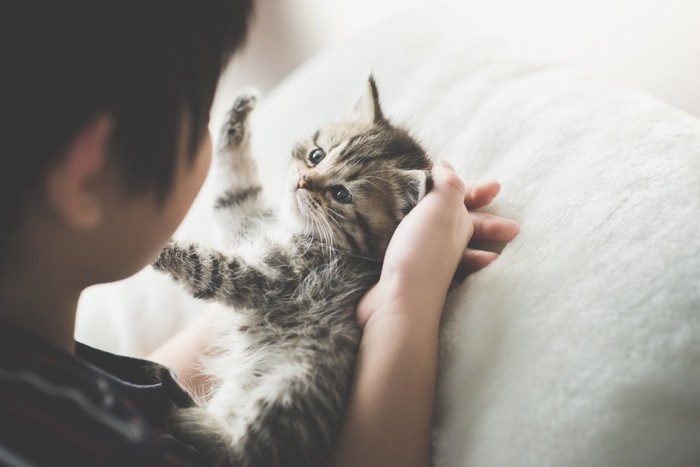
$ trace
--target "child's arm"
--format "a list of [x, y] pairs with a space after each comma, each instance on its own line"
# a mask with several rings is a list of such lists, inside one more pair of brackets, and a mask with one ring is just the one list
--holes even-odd
[[465, 207], [475, 208], [488, 203], [498, 192], [498, 184], [494, 183], [476, 186], [465, 195], [466, 188], [450, 168], [442, 166], [434, 169], [434, 188], [400, 224], [390, 243], [379, 283], [367, 293], [358, 306], [357, 316], [364, 329], [356, 366], [356, 371], [345, 423], [334, 461], [334, 466], [400, 466], [405, 467], [430, 465], [430, 435], [436, 376], [439, 320], [447, 291], [460, 260], [467, 269], [479, 269], [497, 256], [464, 250], [473, 234], [482, 240], [507, 241], [518, 235], [518, 226], [514, 222], [482, 214], [470, 216]]

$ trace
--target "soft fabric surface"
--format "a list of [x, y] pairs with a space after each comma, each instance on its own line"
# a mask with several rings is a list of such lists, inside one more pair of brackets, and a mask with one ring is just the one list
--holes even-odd
[[[435, 156], [453, 161], [461, 175], [469, 179], [499, 179], [504, 190], [489, 210], [521, 222], [521, 235], [503, 250], [500, 259], [453, 290], [443, 321], [440, 376], [434, 441], [436, 466], [700, 466], [700, 121], [640, 93], [585, 79], [572, 69], [470, 32], [468, 21], [450, 14], [419, 8], [371, 29], [349, 44], [335, 46], [300, 69], [263, 100], [253, 117], [253, 147], [268, 175], [269, 200], [278, 197], [292, 143], [351, 106], [370, 70], [375, 72], [385, 113], [415, 132]], [[88, 295], [81, 306], [79, 338], [100, 345], [95, 323], [125, 320], [97, 309], [109, 300], [115, 309], [128, 306], [132, 316], [122, 333], [138, 337], [127, 345], [113, 340], [101, 346], [132, 353], [143, 352], [178, 325], [191, 307], [174, 298], [171, 310], [142, 305], [162, 298], [146, 273], [126, 285], [107, 286]], [[141, 297], [116, 307], [115, 288], [140, 289]], [[194, 237], [204, 224], [195, 212], [182, 231]]]

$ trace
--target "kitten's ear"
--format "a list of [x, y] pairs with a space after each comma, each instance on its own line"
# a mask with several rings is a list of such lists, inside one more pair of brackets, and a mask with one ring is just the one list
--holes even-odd
[[380, 105], [378, 92], [374, 77], [370, 75], [366, 84], [365, 90], [356, 103], [353, 109], [353, 114], [361, 120], [370, 123], [377, 124], [384, 121], [384, 117]]
[[430, 171], [424, 170], [401, 170], [398, 177], [399, 183], [399, 189], [402, 194], [401, 199], [404, 203], [401, 203], [401, 211], [406, 214], [432, 189], [433, 183], [433, 179]]

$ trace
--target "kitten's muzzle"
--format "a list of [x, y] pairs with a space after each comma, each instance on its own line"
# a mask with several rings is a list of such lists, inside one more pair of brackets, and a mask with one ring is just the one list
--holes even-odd
[[312, 190], [316, 187], [315, 186], [314, 182], [305, 174], [300, 177], [297, 184], [297, 189], [303, 189]]

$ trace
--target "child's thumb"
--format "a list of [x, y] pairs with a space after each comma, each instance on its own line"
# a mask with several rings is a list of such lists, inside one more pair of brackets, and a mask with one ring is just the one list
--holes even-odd
[[466, 191], [466, 187], [464, 183], [457, 175], [452, 165], [447, 160], [440, 160], [433, 166], [432, 173], [434, 184], [433, 191], [441, 191], [446, 190], [450, 192], [450, 196], [457, 197], [460, 203], [463, 203], [464, 196]]

